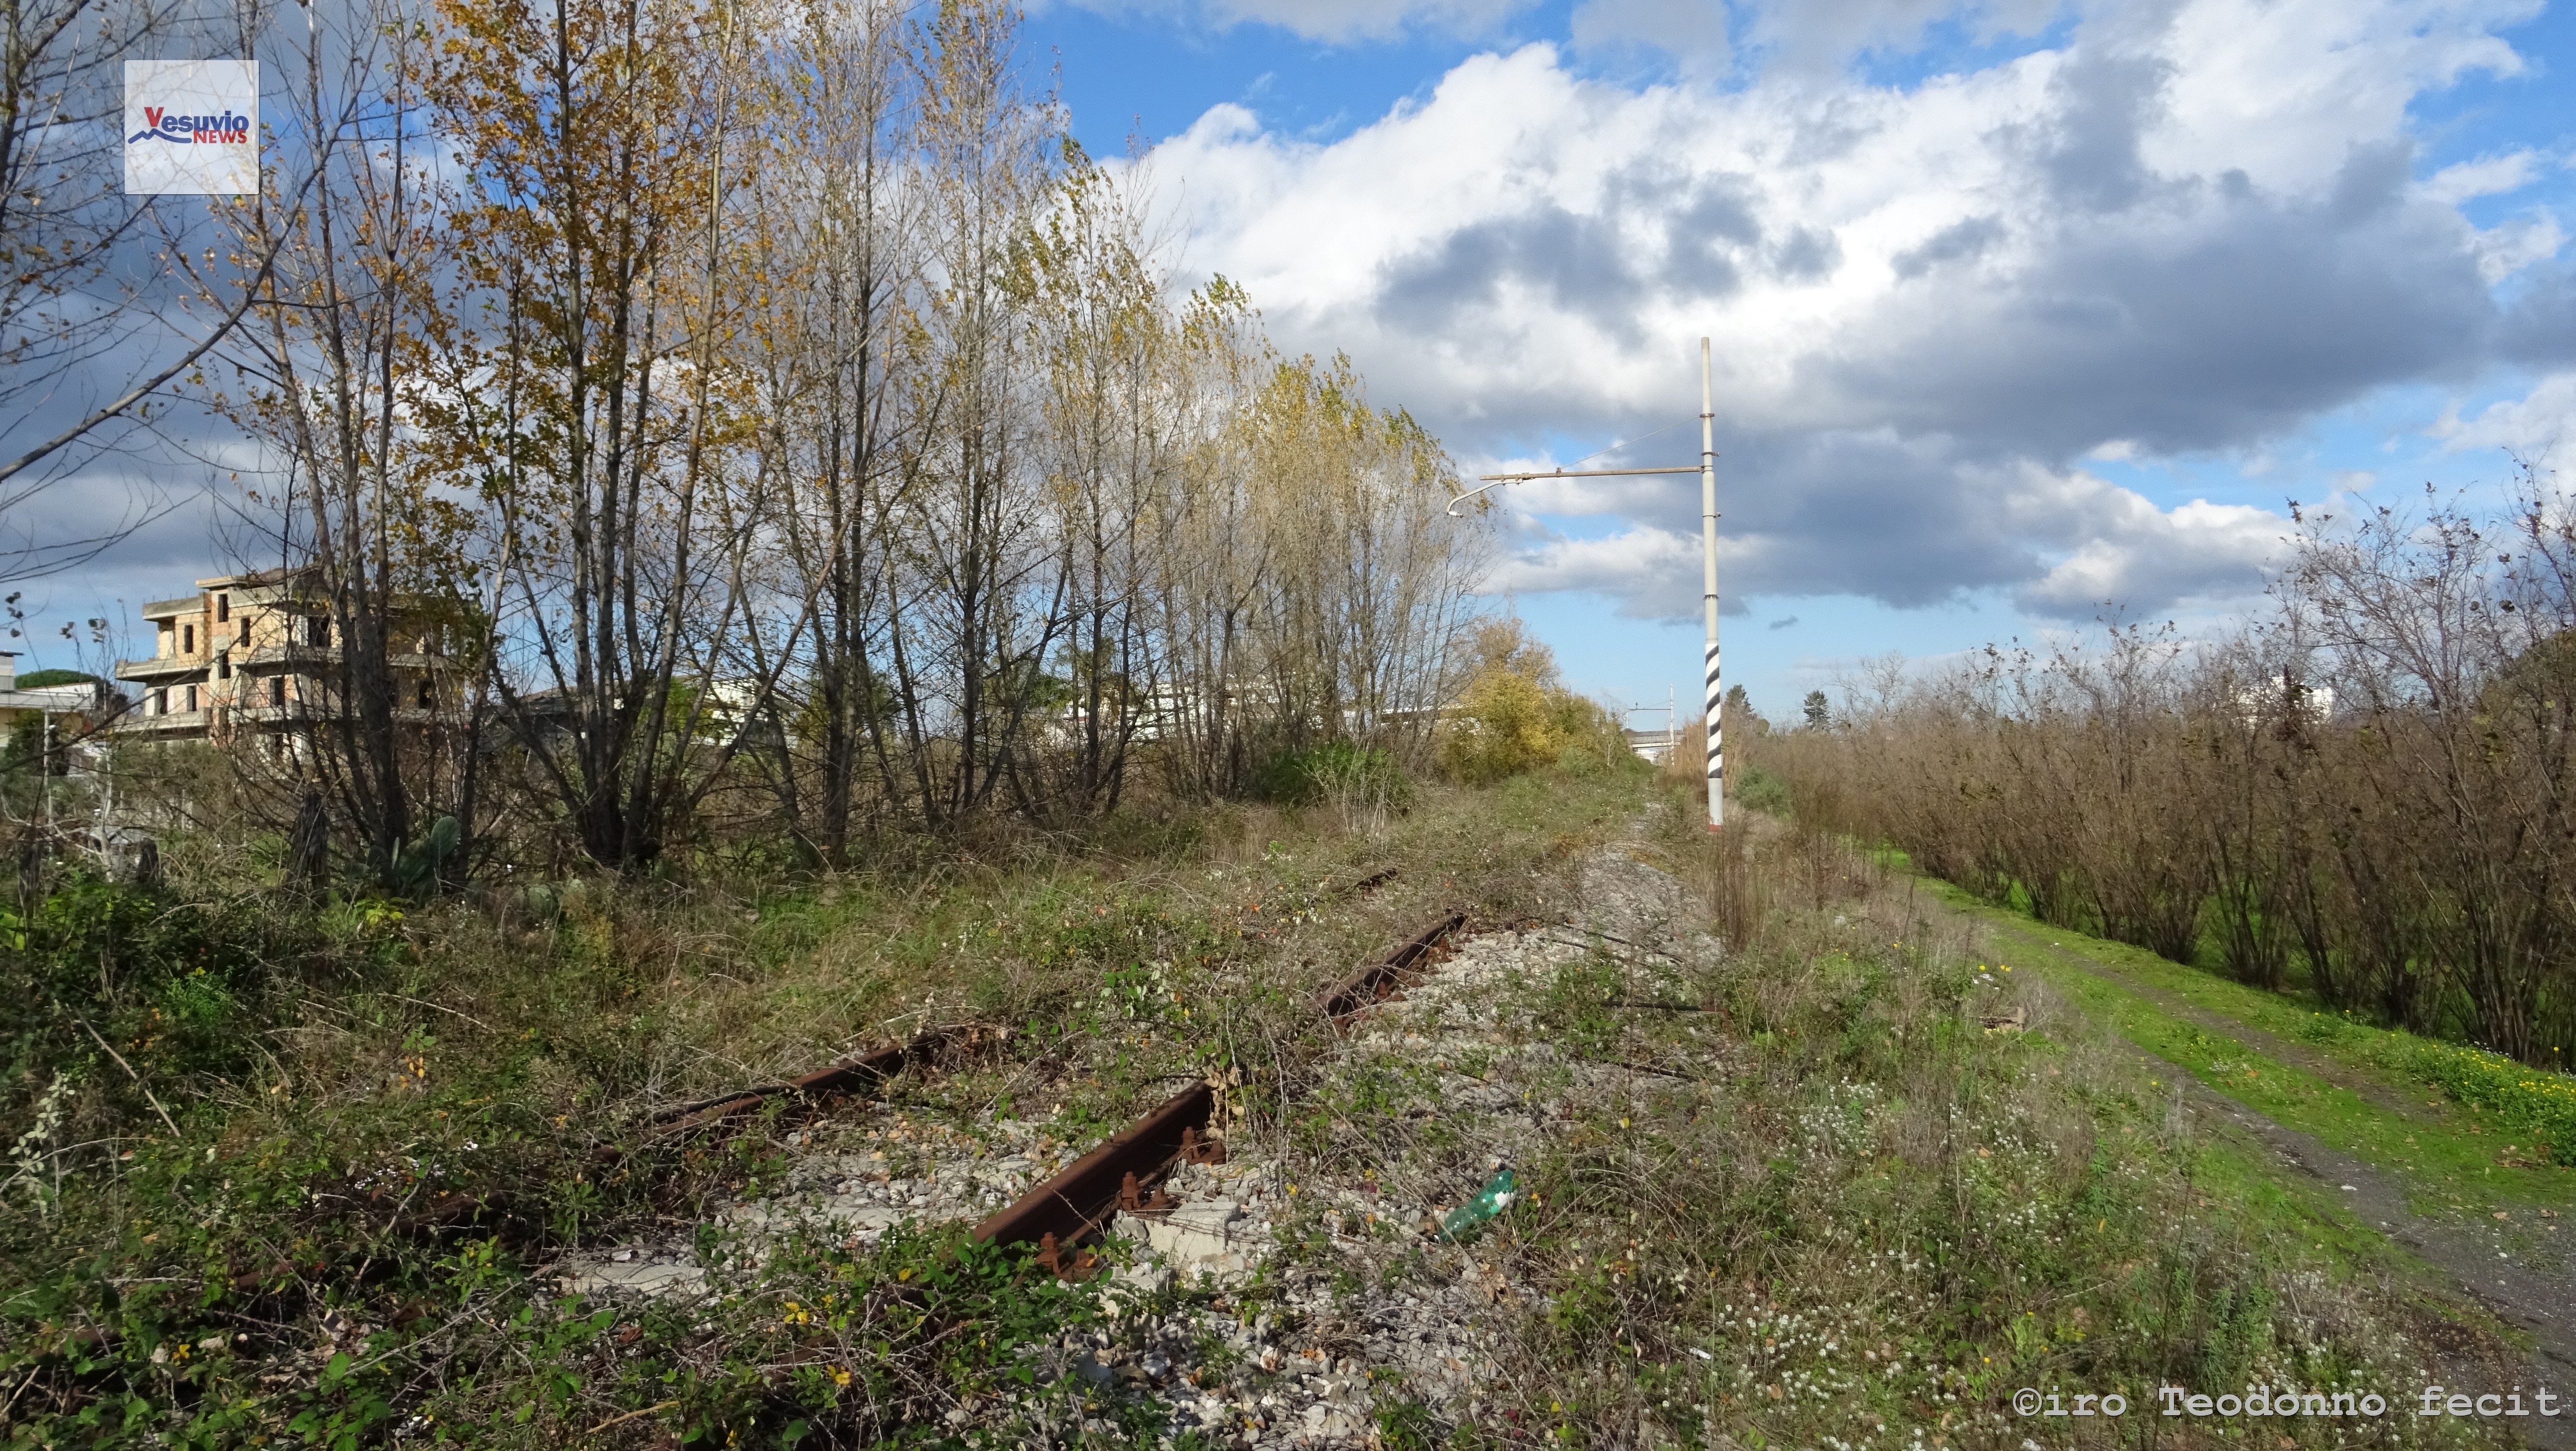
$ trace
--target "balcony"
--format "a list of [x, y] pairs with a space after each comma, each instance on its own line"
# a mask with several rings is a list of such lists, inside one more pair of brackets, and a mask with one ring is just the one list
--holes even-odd
[[113, 672], [118, 679], [141, 682], [151, 682], [177, 680], [184, 684], [189, 677], [202, 677], [209, 668], [210, 661], [206, 656], [175, 655], [135, 660], [119, 660]]
[[259, 647], [238, 658], [237, 668], [248, 670], [300, 669], [337, 664], [341, 656], [338, 647], [291, 643]]
[[[235, 657], [235, 669], [259, 673], [273, 673], [280, 670], [312, 670], [339, 665], [342, 657], [340, 647], [303, 644], [265, 645]], [[386, 664], [394, 670], [447, 672], [463, 669], [462, 662], [448, 655], [397, 651], [386, 656]]]
[[118, 737], [146, 738], [203, 735], [209, 727], [211, 712], [202, 708], [194, 711], [174, 711], [160, 715], [150, 715], [139, 712], [129, 713], [113, 727], [111, 734]]

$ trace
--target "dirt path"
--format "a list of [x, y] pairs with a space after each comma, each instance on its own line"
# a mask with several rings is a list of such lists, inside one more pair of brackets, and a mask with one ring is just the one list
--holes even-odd
[[[2256, 1141], [2283, 1167], [2331, 1188], [2354, 1215], [2438, 1270], [2458, 1289], [2531, 1337], [2530, 1374], [2535, 1383], [2576, 1395], [2576, 1277], [2562, 1258], [2536, 1260], [2499, 1225], [2429, 1218], [2412, 1211], [2407, 1184], [2398, 1176], [2272, 1119], [2206, 1084], [2188, 1070], [2133, 1045], [2139, 1059], [2178, 1085], [2193, 1107]], [[2314, 1074], [2396, 1116], [2418, 1123], [2447, 1124], [2451, 1115], [2313, 1050], [2191, 1004], [2019, 924], [1972, 918], [1992, 938], [2010, 942], [2016, 954], [2043, 953], [2048, 960], [2103, 980], [2215, 1035]], [[2523, 1424], [2528, 1443], [2554, 1451], [2576, 1451], [2576, 1420], [2534, 1418]]]
[[[2203, 1084], [2185, 1069], [2139, 1049], [2138, 1059], [2172, 1078], [2199, 1112], [2214, 1115], [2261, 1144], [2286, 1168], [2340, 1191], [2347, 1210], [2443, 1273], [2455, 1287], [2531, 1337], [2529, 1365], [2532, 1382], [2558, 1391], [2576, 1387], [2576, 1279], [2517, 1259], [2481, 1240], [2474, 1229], [2416, 1216], [2408, 1209], [2405, 1186], [2388, 1174], [2305, 1133], [2289, 1129]], [[2563, 1416], [2555, 1420], [2535, 1417], [2523, 1424], [2527, 1443], [2551, 1451], [2576, 1451], [2576, 1423]]]

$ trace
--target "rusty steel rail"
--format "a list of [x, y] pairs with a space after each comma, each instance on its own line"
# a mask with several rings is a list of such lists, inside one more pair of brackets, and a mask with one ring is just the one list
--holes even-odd
[[1388, 866], [1358, 877], [1348, 883], [1329, 889], [1326, 895], [1334, 897], [1367, 894], [1402, 874], [1400, 866]]
[[[1073, 1248], [1105, 1227], [1123, 1203], [1159, 1181], [1180, 1161], [1223, 1163], [1225, 1147], [1214, 1135], [1215, 1091], [1202, 1081], [1179, 1093], [974, 1228], [972, 1237], [985, 1243], [1039, 1245], [1041, 1263], [1060, 1274], [1080, 1274], [1087, 1259]], [[678, 1116], [652, 1130], [648, 1143], [753, 1113], [771, 1098], [790, 1095], [819, 1104], [895, 1075], [930, 1044], [918, 1039], [912, 1044], [892, 1045], [784, 1083], [766, 1085], [664, 1111]], [[1393, 994], [1420, 972], [1444, 939], [1465, 924], [1464, 912], [1452, 912], [1325, 994], [1319, 1006], [1336, 1023]], [[1392, 868], [1359, 880], [1342, 891], [1364, 891], [1396, 875]], [[476, 1206], [439, 1206], [450, 1214]], [[1152, 1207], [1169, 1206], [1158, 1192]]]
[[1328, 1018], [1339, 1022], [1397, 992], [1447, 936], [1465, 924], [1464, 912], [1453, 912], [1323, 995], [1319, 1005]]
[[1203, 1081], [1183, 1091], [975, 1227], [975, 1240], [999, 1244], [1026, 1243], [1069, 1248], [1105, 1225], [1117, 1209], [1121, 1190], [1157, 1179], [1182, 1155], [1185, 1140], [1204, 1140], [1215, 1104], [1213, 1090]]
[[[1215, 1100], [1212, 1088], [1201, 1082], [1171, 1099], [978, 1225], [972, 1237], [985, 1243], [1039, 1245], [1041, 1263], [1059, 1275], [1080, 1275], [1089, 1265], [1074, 1247], [1104, 1228], [1122, 1204], [1158, 1182], [1182, 1158], [1222, 1163], [1224, 1148], [1210, 1133]], [[1465, 913], [1453, 911], [1325, 995], [1320, 1004], [1327, 1017], [1337, 1022], [1392, 994], [1420, 970], [1446, 937], [1465, 924]]]
[[647, 1139], [662, 1139], [752, 1113], [771, 1098], [792, 1095], [811, 1101], [828, 1101], [893, 1076], [904, 1068], [915, 1048], [910, 1043], [885, 1047], [787, 1082], [749, 1088], [724, 1098], [671, 1111], [682, 1115], [655, 1128]]

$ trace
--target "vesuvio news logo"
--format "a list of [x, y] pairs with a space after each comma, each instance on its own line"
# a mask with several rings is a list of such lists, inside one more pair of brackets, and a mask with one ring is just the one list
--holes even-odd
[[127, 139], [132, 143], [155, 139], [184, 144], [243, 144], [250, 140], [250, 119], [227, 110], [219, 115], [181, 115], [162, 107], [146, 105], [143, 109], [146, 125]]
[[258, 139], [258, 64], [247, 60], [150, 60], [125, 63], [124, 164], [128, 195], [250, 195], [259, 192], [261, 173]]

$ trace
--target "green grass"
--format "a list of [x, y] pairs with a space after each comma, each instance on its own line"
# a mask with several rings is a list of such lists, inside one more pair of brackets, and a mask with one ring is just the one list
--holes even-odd
[[[983, 1044], [886, 1095], [964, 1134], [1016, 1113], [1087, 1145], [1180, 1075], [1235, 1067], [1249, 1105], [1291, 1131], [1314, 1187], [1405, 1162], [1471, 1186], [1486, 1174], [1475, 1118], [1440, 1111], [1441, 1065], [1399, 1052], [1291, 1087], [1345, 1051], [1313, 1018], [1314, 990], [1454, 904], [1490, 920], [1549, 909], [1584, 851], [1613, 836], [1689, 875], [1710, 848], [1690, 798], [1661, 811], [1662, 836], [1628, 836], [1647, 795], [1626, 775], [1425, 791], [1379, 835], [1259, 810], [1136, 838], [1186, 843], [1169, 855], [1078, 849], [993, 867], [962, 858], [836, 878], [551, 887], [410, 909], [346, 901], [315, 910], [66, 887], [18, 947], [19, 994], [62, 1010], [14, 1040], [0, 1148], [16, 1140], [61, 1070], [64, 1146], [117, 1136], [0, 1205], [0, 1387], [18, 1386], [26, 1437], [66, 1445], [422, 1442], [566, 1445], [607, 1423], [700, 1446], [956, 1442], [939, 1416], [965, 1398], [1001, 1440], [1073, 1424], [1059, 1444], [1136, 1445], [1155, 1418], [1150, 1393], [1023, 1378], [1051, 1335], [1104, 1325], [1097, 1304], [942, 1235], [851, 1250], [791, 1243], [705, 1308], [577, 1304], [533, 1277], [557, 1250], [684, 1225], [777, 1179], [783, 1149], [756, 1131], [612, 1162], [593, 1149], [634, 1137], [638, 1108], [796, 1071], [925, 1016]], [[1377, 1427], [1386, 1445], [1449, 1445], [1460, 1435], [1821, 1445], [1902, 1451], [1904, 1434], [2020, 1438], [2003, 1397], [2019, 1384], [2151, 1386], [2158, 1377], [2392, 1378], [2426, 1308], [2491, 1337], [2475, 1311], [2442, 1310], [2411, 1261], [2322, 1191], [2239, 1144], [2170, 1130], [2156, 1085], [2114, 1045], [1962, 1029], [1976, 968], [1915, 937], [1874, 874], [1838, 860], [1818, 905], [1774, 910], [1756, 942], [1651, 994], [1703, 1012], [1641, 1012], [1623, 955], [1606, 949], [1515, 984], [1511, 1030], [1556, 1046], [1525, 1087], [1572, 1107], [1519, 1168], [1531, 1197], [1466, 1251], [1510, 1270], [1528, 1363], [1510, 1424], [1450, 1425], [1391, 1385]], [[2375, 1132], [2367, 1104], [2226, 1044], [2034, 950], [2027, 964], [2106, 1021], [2330, 1142]], [[455, 1193], [512, 1205], [508, 1220], [406, 1230], [395, 1211]], [[1778, 903], [1804, 896], [1810, 862], [1787, 850], [1760, 864]], [[2477, 1119], [2422, 1148], [2456, 1180], [2470, 1171]], [[175, 1136], [87, 1028], [118, 1048], [179, 1122]], [[1404, 875], [1365, 899], [1320, 889], [1392, 862]], [[1447, 1064], [1481, 1078], [1503, 1072], [1499, 1048], [1469, 1042]], [[1438, 1270], [1427, 1251], [1378, 1267], [1388, 1286]], [[2405, 1424], [2398, 1441], [2458, 1445], [2457, 1427]], [[2327, 1333], [2279, 1308], [2328, 1296]], [[1583, 1077], [1578, 1061], [1675, 1070]]]
[[2300, 1176], [2283, 1177], [2269, 1153], [2220, 1138], [2203, 1143], [2192, 1166], [2192, 1181], [2218, 1205], [2244, 1217], [2275, 1245], [2305, 1243], [2341, 1270], [2363, 1269], [2397, 1272], [2401, 1278], [2414, 1277], [2429, 1287], [2439, 1277], [2391, 1242], [2384, 1233], [2350, 1213], [2328, 1187]]
[[2151, 999], [2077, 965], [2084, 961], [2172, 995], [2211, 1013], [2317, 1049], [2354, 1073], [2401, 1094], [2416, 1090], [2414, 1075], [2390, 1071], [2390, 1064], [2421, 1061], [2424, 1049], [2465, 1052], [2307, 1010], [2288, 1000], [2178, 965], [2137, 948], [2033, 923], [1945, 883], [1926, 882], [1929, 891], [1999, 928], [2004, 940], [1995, 969], [2038, 970], [2049, 984], [2136, 1045], [2193, 1073], [2200, 1081], [2274, 1120], [2399, 1175], [2424, 1211], [2497, 1205], [2562, 1207], [2576, 1204], [2576, 1175], [2557, 1167], [2519, 1167], [2505, 1161], [2508, 1145], [2534, 1161], [2531, 1108], [2508, 1098], [2506, 1108], [2456, 1093], [2453, 1112], [2399, 1115], [2355, 1092], [2176, 1015]]

